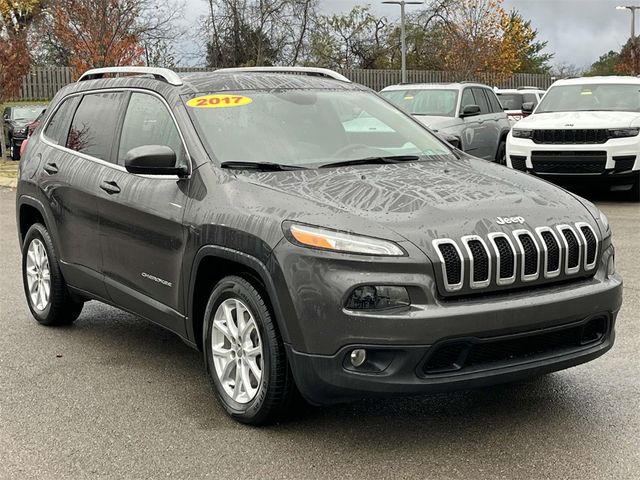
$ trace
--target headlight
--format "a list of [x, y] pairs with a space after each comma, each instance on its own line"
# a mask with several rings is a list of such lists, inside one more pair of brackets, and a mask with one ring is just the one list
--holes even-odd
[[531, 139], [533, 136], [533, 130], [515, 129], [515, 127], [512, 131], [512, 134], [514, 138], [520, 138]]
[[601, 211], [599, 211], [599, 214], [600, 220], [605, 228], [605, 232], [608, 232], [610, 229], [609, 222], [607, 216]]
[[27, 127], [23, 128], [16, 129], [16, 134], [21, 135], [26, 135], [27, 131]]
[[640, 132], [640, 128], [622, 128], [620, 129], [609, 129], [608, 132], [610, 138], [619, 138], [632, 137], [637, 136]]
[[296, 242], [302, 245], [320, 249], [351, 253], [390, 256], [405, 256], [404, 252], [399, 246], [392, 242], [375, 238], [345, 233], [304, 225], [290, 225], [289, 230], [291, 235]]

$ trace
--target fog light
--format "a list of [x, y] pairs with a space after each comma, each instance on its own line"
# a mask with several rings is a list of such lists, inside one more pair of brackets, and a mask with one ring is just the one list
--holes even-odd
[[350, 357], [351, 364], [355, 367], [359, 367], [361, 366], [366, 362], [367, 358], [366, 350], [364, 349], [356, 349], [351, 352]]
[[346, 309], [357, 310], [378, 310], [399, 307], [405, 307], [410, 305], [410, 301], [408, 293], [405, 287], [398, 286], [365, 285], [354, 289], [346, 304]]
[[608, 276], [612, 276], [615, 272], [615, 253], [614, 255], [613, 251], [609, 257], [607, 265], [607, 274]]

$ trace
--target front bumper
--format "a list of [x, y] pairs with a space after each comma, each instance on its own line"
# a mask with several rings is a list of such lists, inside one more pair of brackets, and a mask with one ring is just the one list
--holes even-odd
[[[588, 361], [604, 353], [613, 345], [615, 317], [622, 303], [622, 281], [618, 275], [606, 276], [606, 265], [613, 250], [612, 246], [602, 254], [595, 276], [562, 283], [456, 299], [443, 299], [438, 294], [430, 261], [417, 262], [410, 244], [402, 244], [411, 256], [372, 261], [370, 257], [326, 253], [297, 247], [284, 243], [276, 251], [283, 278], [279, 288], [281, 305], [289, 304], [291, 309], [282, 312], [286, 321], [288, 358], [299, 389], [307, 400], [315, 404], [325, 404], [371, 395], [430, 392], [498, 383], [562, 369]], [[509, 361], [483, 368], [425, 376], [422, 366], [427, 356], [445, 342], [463, 340], [471, 343], [579, 324], [600, 315], [606, 317], [609, 327], [601, 342], [576, 349], [570, 348], [521, 361]], [[407, 310], [398, 312], [353, 312], [343, 307], [352, 287], [363, 284], [407, 286], [412, 304]], [[382, 369], [377, 371], [357, 371], [350, 367], [348, 356], [356, 347], [369, 349]]]
[[[508, 167], [527, 172], [558, 184], [567, 185], [591, 183], [606, 186], [631, 186], [639, 179], [640, 163], [640, 137], [634, 137], [615, 139], [611, 139], [602, 144], [579, 144], [575, 145], [563, 144], [537, 144], [528, 139], [514, 138], [511, 132], [508, 136], [506, 150]], [[565, 152], [606, 152], [606, 162], [601, 172], [593, 173], [553, 173], [537, 171], [532, 160], [532, 152], [540, 152], [544, 153], [557, 152], [561, 155]], [[573, 160], [566, 160], [568, 167]], [[581, 161], [577, 157], [575, 161]], [[630, 161], [631, 157], [636, 159]]]

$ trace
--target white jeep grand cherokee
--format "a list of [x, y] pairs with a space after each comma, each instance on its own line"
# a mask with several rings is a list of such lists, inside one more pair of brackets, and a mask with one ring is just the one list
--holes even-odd
[[[532, 114], [517, 123], [508, 135], [506, 149], [508, 167], [528, 172], [561, 184], [585, 184], [589, 181], [618, 190], [628, 190], [633, 200], [640, 201], [640, 78], [615, 76], [568, 79], [555, 82]], [[523, 110], [533, 106], [524, 104]]]

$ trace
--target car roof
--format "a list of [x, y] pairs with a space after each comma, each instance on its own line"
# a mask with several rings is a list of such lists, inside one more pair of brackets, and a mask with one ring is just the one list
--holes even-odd
[[533, 88], [531, 89], [498, 89], [494, 91], [498, 94], [505, 93], [509, 94], [524, 93], [545, 93], [545, 90], [544, 90], [537, 88]]
[[488, 85], [479, 83], [467, 83], [453, 82], [451, 83], [425, 83], [405, 84], [401, 84], [385, 87], [382, 91], [405, 90], [435, 89], [460, 89], [469, 86], [487, 88], [492, 89]]
[[640, 84], [640, 78], [631, 76], [595, 76], [593, 77], [583, 77], [567, 79], [558, 80], [551, 86], [572, 85], [585, 85], [608, 84]]

